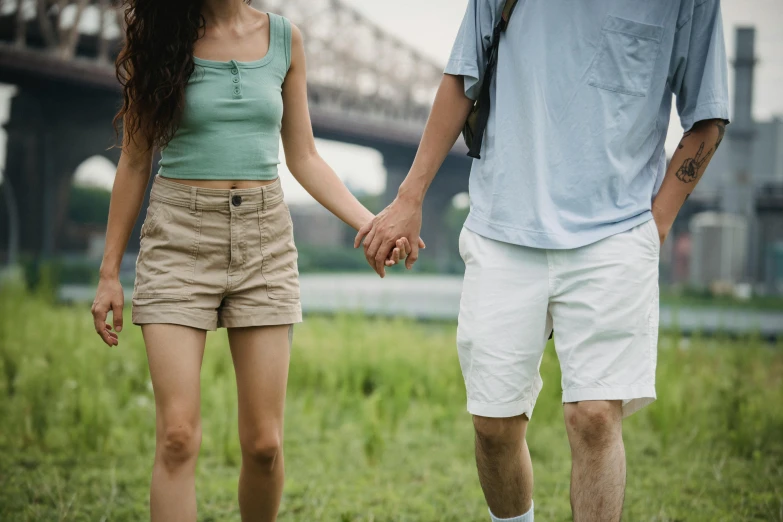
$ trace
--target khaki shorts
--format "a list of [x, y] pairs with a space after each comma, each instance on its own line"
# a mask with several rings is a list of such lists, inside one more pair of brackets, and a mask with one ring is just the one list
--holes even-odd
[[136, 265], [136, 278], [132, 301], [132, 322], [137, 325], [156, 323], [176, 324], [213, 331], [218, 327], [242, 327], [293, 324], [302, 321], [297, 264], [297, 251], [294, 244], [292, 223], [279, 181], [259, 188], [229, 190], [196, 188], [155, 176], [148, 209], [141, 233], [141, 246]]

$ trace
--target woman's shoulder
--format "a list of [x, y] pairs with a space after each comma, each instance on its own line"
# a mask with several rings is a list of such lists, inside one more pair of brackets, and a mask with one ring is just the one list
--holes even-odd
[[303, 47], [303, 37], [299, 28], [292, 22], [284, 16], [270, 11], [265, 14], [268, 14], [271, 26], [270, 30], [277, 35], [278, 41], [281, 42], [284, 50], [286, 65], [285, 63], [286, 72], [290, 67], [292, 58], [293, 50]]
[[269, 11], [266, 13], [271, 21], [276, 22], [288, 27], [292, 27], [295, 25], [288, 18], [283, 15]]

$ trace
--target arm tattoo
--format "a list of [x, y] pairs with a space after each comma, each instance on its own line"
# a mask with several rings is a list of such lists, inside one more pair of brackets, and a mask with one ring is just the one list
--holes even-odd
[[702, 166], [711, 156], [712, 150], [702, 156], [705, 144], [703, 141], [698, 150], [693, 158], [687, 158], [676, 172], [676, 177], [681, 181], [685, 183], [693, 183], [698, 177], [699, 171]]
[[[687, 158], [676, 172], [676, 177], [681, 181], [685, 183], [694, 183], [698, 178], [699, 172], [702, 166], [714, 155], [722, 141], [725, 133], [725, 122], [722, 120], [716, 120], [715, 123], [718, 129], [719, 134], [715, 146], [706, 153], [704, 153], [705, 142], [702, 142], [698, 150], [693, 158]], [[685, 133], [677, 149], [682, 149], [684, 140], [691, 135], [691, 131]]]

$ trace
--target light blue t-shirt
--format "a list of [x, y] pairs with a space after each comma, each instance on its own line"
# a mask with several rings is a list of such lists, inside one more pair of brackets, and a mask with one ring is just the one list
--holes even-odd
[[[651, 202], [664, 177], [666, 165], [664, 146], [674, 94], [683, 129], [688, 130], [697, 121], [715, 118], [728, 119], [727, 65], [719, 0], [520, 0], [500, 44], [497, 72], [492, 88], [492, 104], [480, 160], [474, 160], [470, 178], [470, 213], [465, 227], [483, 236], [505, 242], [537, 248], [563, 249], [580, 247], [624, 231], [651, 219]], [[478, 96], [493, 31], [505, 0], [470, 0], [445, 73], [464, 76], [466, 94], [474, 100]]]

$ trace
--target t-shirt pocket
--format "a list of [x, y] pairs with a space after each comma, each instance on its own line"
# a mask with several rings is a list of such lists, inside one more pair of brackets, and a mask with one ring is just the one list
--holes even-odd
[[588, 76], [588, 84], [595, 87], [633, 96], [644, 97], [649, 89], [656, 60], [660, 50], [663, 27], [633, 21], [610, 15], [608, 15], [602, 29], [602, 40]]

